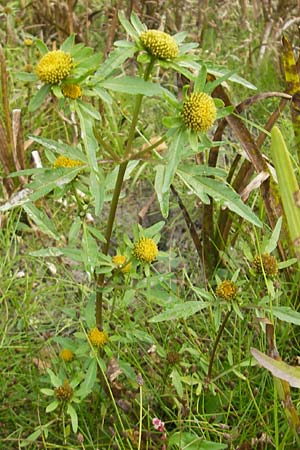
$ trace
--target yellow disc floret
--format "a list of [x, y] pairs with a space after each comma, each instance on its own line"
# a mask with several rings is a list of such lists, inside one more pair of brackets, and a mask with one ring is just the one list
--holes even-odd
[[122, 273], [127, 273], [130, 271], [131, 267], [131, 262], [125, 264], [127, 259], [126, 256], [122, 255], [116, 255], [112, 258], [112, 262], [120, 269]]
[[61, 155], [54, 161], [53, 166], [55, 168], [61, 168], [59, 167], [66, 168], [70, 168], [82, 166], [84, 164], [82, 161], [78, 160], [74, 160], [62, 155]]
[[166, 33], [158, 30], [148, 30], [143, 32], [140, 36], [140, 40], [144, 48], [153, 56], [157, 58], [164, 59], [170, 59], [175, 58], [178, 54], [179, 50], [176, 42], [173, 37]]
[[135, 256], [139, 261], [149, 263], [153, 262], [157, 257], [158, 251], [157, 245], [153, 239], [143, 237], [134, 245], [134, 249], [133, 251]]
[[64, 79], [69, 75], [73, 67], [73, 63], [72, 58], [69, 54], [65, 52], [60, 50], [51, 51], [44, 55], [39, 62], [37, 66], [37, 74], [40, 80], [46, 83], [51, 84], [57, 84]]
[[60, 355], [61, 359], [65, 361], [65, 362], [69, 362], [73, 360], [74, 358], [74, 354], [70, 349], [64, 348], [60, 353]]
[[220, 283], [216, 290], [216, 295], [221, 298], [228, 301], [233, 300], [236, 296], [238, 289], [234, 282], [230, 280], [224, 280], [224, 281]]
[[193, 93], [184, 101], [182, 111], [181, 113], [183, 121], [187, 127], [191, 129], [196, 132], [207, 132], [208, 130], [213, 124], [216, 118], [216, 107], [212, 97], [202, 92]]
[[262, 274], [264, 270], [266, 276], [272, 277], [274, 277], [277, 275], [278, 271], [278, 266], [276, 258], [272, 255], [265, 253], [260, 256], [259, 255], [255, 256], [255, 257], [252, 262], [252, 265], [256, 273]]
[[108, 336], [104, 331], [100, 331], [97, 327], [90, 329], [88, 333], [88, 337], [91, 344], [96, 347], [100, 347], [104, 346], [107, 342], [108, 340]]
[[76, 84], [64, 84], [62, 87], [62, 92], [64, 96], [72, 99], [76, 99], [80, 97], [81, 97], [82, 93], [80, 86]]

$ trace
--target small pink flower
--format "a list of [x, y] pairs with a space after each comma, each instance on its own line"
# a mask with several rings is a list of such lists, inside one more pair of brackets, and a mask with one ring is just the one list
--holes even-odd
[[165, 432], [166, 430], [165, 431], [165, 426], [164, 422], [157, 418], [153, 418], [152, 422], [155, 429], [156, 430], [161, 432]]

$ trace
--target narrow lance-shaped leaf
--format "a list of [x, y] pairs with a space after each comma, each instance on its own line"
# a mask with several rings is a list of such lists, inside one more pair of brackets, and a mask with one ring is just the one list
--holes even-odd
[[283, 205], [284, 210], [286, 217], [289, 230], [296, 256], [300, 262], [300, 192], [288, 150], [282, 135], [278, 127], [274, 126], [271, 132], [271, 153], [273, 162], [275, 167], [278, 180], [279, 190]]
[[298, 367], [291, 366], [282, 361], [276, 360], [270, 357], [265, 354], [254, 348], [251, 348], [251, 353], [260, 365], [268, 370], [274, 376], [283, 380], [284, 380], [290, 384], [290, 386], [300, 388], [300, 368]]

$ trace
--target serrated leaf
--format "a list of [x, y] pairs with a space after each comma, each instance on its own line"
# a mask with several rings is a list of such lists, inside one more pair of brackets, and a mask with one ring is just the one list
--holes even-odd
[[83, 115], [89, 116], [93, 119], [100, 120], [101, 118], [99, 111], [97, 111], [91, 104], [81, 101], [83, 100], [78, 99], [77, 101], [78, 109], [79, 107]]
[[209, 195], [217, 201], [220, 201], [231, 210], [251, 223], [258, 227], [262, 226], [261, 222], [249, 207], [242, 201], [240, 197], [229, 185], [214, 179], [202, 177], [197, 177], [197, 179], [181, 170], [177, 172], [180, 177], [193, 191], [196, 195], [203, 199], [203, 194]]
[[55, 390], [51, 389], [44, 388], [39, 390], [45, 395], [49, 396], [53, 396], [54, 392], [54, 391]]
[[281, 216], [278, 220], [270, 238], [268, 242], [262, 250], [262, 252], [269, 253], [269, 254], [276, 249], [280, 234], [282, 223], [282, 218]]
[[67, 37], [67, 38], [62, 44], [59, 49], [65, 52], [70, 52], [75, 43], [75, 35], [74, 33]]
[[73, 243], [76, 242], [77, 239], [81, 228], [81, 219], [78, 217], [77, 216], [72, 224], [68, 234], [68, 241], [69, 245], [75, 244]]
[[206, 66], [204, 65], [202, 65], [195, 80], [194, 88], [194, 92], [202, 92], [206, 83], [207, 71]]
[[93, 360], [92, 358], [89, 366], [84, 380], [80, 386], [80, 388], [77, 392], [78, 396], [83, 398], [87, 396], [91, 391], [96, 381], [97, 375], [97, 360], [94, 358]]
[[125, 93], [135, 95], [141, 94], [147, 96], [161, 96], [165, 90], [158, 84], [156, 84], [149, 81], [145, 81], [143, 78], [127, 76], [122, 76], [122, 77], [107, 79], [98, 84], [107, 89], [117, 92]]
[[56, 240], [59, 240], [59, 235], [58, 235], [53, 223], [44, 211], [40, 210], [32, 204], [31, 203], [27, 203], [22, 205], [23, 208], [30, 218], [33, 220], [40, 230], [49, 236]]
[[191, 316], [195, 314], [203, 309], [208, 307], [210, 304], [209, 302], [193, 301], [189, 301], [182, 303], [169, 307], [163, 312], [151, 318], [148, 322], [156, 323], [164, 321], [177, 320], [182, 319], [186, 319]]
[[282, 361], [279, 361], [272, 358], [252, 347], [250, 350], [253, 356], [260, 365], [272, 373], [272, 375], [289, 383], [290, 386], [300, 388], [300, 368], [298, 367], [291, 366]]
[[125, 30], [133, 39], [137, 40], [139, 39], [139, 35], [138, 33], [126, 18], [124, 12], [119, 10], [118, 15], [119, 20]]
[[40, 39], [36, 39], [34, 42], [35, 48], [40, 52], [42, 56], [49, 52], [47, 45], [41, 40]]

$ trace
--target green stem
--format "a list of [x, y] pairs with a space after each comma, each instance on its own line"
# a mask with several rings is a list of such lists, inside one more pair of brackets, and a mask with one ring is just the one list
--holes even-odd
[[[102, 252], [106, 255], [108, 254], [112, 232], [116, 214], [117, 207], [123, 183], [124, 177], [129, 160], [128, 156], [130, 155], [135, 134], [136, 127], [143, 97], [140, 93], [136, 98], [135, 105], [127, 142], [124, 154], [124, 161], [120, 164], [119, 169], [109, 213], [105, 235], [106, 242], [102, 245]], [[103, 294], [102, 290], [104, 283], [105, 274], [99, 274], [96, 280], [97, 287], [96, 296], [96, 325], [101, 331], [103, 327], [103, 315], [102, 311], [103, 307]], [[147, 81], [151, 73], [155, 60], [156, 59], [151, 59], [145, 71], [144, 80]]]
[[209, 381], [211, 380], [212, 370], [213, 365], [216, 352], [218, 345], [225, 327], [228, 320], [232, 311], [232, 306], [227, 312], [220, 327], [214, 343], [214, 344], [210, 359], [209, 364], [207, 375], [208, 382]]

